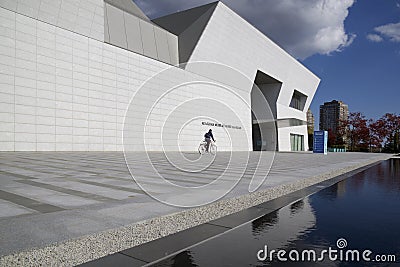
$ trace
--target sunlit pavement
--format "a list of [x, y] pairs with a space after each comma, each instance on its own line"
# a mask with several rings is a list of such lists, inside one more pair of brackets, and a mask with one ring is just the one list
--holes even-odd
[[[47, 245], [122, 226], [176, 212], [183, 209], [160, 203], [149, 196], [135, 183], [128, 170], [123, 153], [79, 152], [2, 152], [0, 158], [0, 255], [6, 255], [14, 252]], [[250, 179], [258, 167], [268, 169], [272, 155], [274, 159], [270, 173], [260, 189], [269, 188], [344, 168], [361, 164], [365, 162], [377, 161], [388, 158], [389, 155], [360, 153], [331, 153], [327, 156], [308, 153], [262, 153], [259, 167], [251, 159], [260, 157], [260, 152], [251, 152], [249, 164], [243, 168], [232, 162], [233, 170], [241, 169], [237, 175], [243, 175], [243, 180], [223, 198], [228, 198], [248, 194], [249, 183]], [[152, 161], [158, 171], [172, 183], [182, 186], [197, 187], [206, 185], [222, 173], [228, 160], [242, 160], [247, 157], [247, 153], [235, 151], [236, 157], [232, 157], [227, 153], [219, 153], [206, 172], [192, 173], [171, 167], [161, 153], [151, 153]], [[143, 154], [138, 154], [135, 168], [140, 171], [147, 183], [153, 185], [152, 197], [166, 194], [173, 195], [174, 191], [165, 192], [159, 177], [140, 167], [146, 159]], [[236, 179], [234, 170], [224, 179]], [[198, 156], [188, 153], [187, 158]], [[177, 154], [175, 161], [181, 158]]]

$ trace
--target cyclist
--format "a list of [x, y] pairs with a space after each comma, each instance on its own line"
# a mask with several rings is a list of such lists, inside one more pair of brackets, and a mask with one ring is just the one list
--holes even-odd
[[211, 138], [215, 143], [215, 140], [212, 133], [212, 129], [208, 129], [210, 130], [204, 135], [205, 139], [206, 143], [207, 141], [206, 147], [206, 151], [209, 152], [209, 147], [211, 142]]

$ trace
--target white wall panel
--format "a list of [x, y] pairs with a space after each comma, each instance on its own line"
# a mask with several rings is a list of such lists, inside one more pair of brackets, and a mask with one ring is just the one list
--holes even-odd
[[143, 47], [144, 51], [144, 55], [154, 59], [158, 58], [155, 38], [154, 31], [154, 27], [151, 23], [141, 20], [140, 23], [141, 32], [142, 36]]
[[1, 7], [2, 7], [9, 10], [14, 11], [18, 10], [17, 9], [18, 2], [15, 0], [2, 0], [0, 1]]
[[124, 12], [124, 18], [126, 27], [126, 31], [128, 46], [127, 48], [132, 51], [141, 54], [143, 54], [143, 46], [141, 38], [141, 33], [140, 29], [139, 20], [138, 18], [128, 13]]
[[299, 126], [280, 128], [278, 129], [279, 143], [278, 143], [280, 152], [281, 151], [291, 151], [290, 134], [304, 135], [304, 149], [308, 151], [308, 143], [307, 126], [305, 125], [303, 126]]
[[166, 63], [169, 63], [171, 60], [169, 52], [168, 42], [167, 35], [167, 31], [158, 27], [154, 27], [154, 33], [156, 42], [158, 57], [159, 60]]
[[[306, 113], [294, 109], [289, 107], [290, 102], [293, 94], [293, 90], [296, 89], [304, 93], [308, 96], [304, 110], [307, 110], [311, 102], [319, 82], [318, 78], [282, 49], [244, 20], [238, 15], [221, 3], [219, 3], [190, 58], [189, 62], [204, 61], [211, 61], [224, 64], [236, 69], [245, 74], [250, 80], [254, 80], [257, 70], [259, 70], [275, 78], [283, 83], [277, 102], [277, 119], [294, 118], [306, 121]], [[291, 128], [278, 131], [280, 149], [285, 151], [290, 150], [290, 146], [285, 145], [287, 139], [289, 140]], [[306, 128], [302, 128], [301, 132], [306, 138], [307, 134]], [[247, 93], [250, 94], [251, 86], [245, 86], [241, 88], [248, 89]], [[198, 71], [199, 70], [191, 69], [189, 64], [188, 70]]]
[[108, 31], [110, 39], [110, 43], [126, 49], [127, 47], [127, 42], [125, 28], [124, 16], [124, 12], [121, 10], [114, 7], [110, 5], [106, 4], [106, 14], [108, 23]]
[[103, 0], [31, 0], [0, 0], [0, 7], [16, 12], [19, 14], [56, 26], [93, 38], [100, 41], [104, 41], [104, 4]]
[[[233, 87], [228, 90], [216, 90], [211, 86], [195, 84], [167, 92], [172, 85], [198, 77], [194, 74], [150, 58], [151, 57], [169, 62], [178, 58], [173, 44], [177, 39], [158, 29], [155, 34], [154, 26], [147, 22], [140, 21], [140, 29], [143, 39], [143, 52], [147, 57], [93, 39], [93, 32], [101, 33], [105, 29], [100, 20], [105, 9], [96, 1], [71, 0], [59, 1], [40, 0], [27, 4], [38, 20], [0, 8], [0, 58], [0, 97], [0, 150], [19, 150], [121, 151], [124, 117], [132, 96], [142, 97], [136, 108], [137, 114], [131, 119], [139, 123], [144, 114], [148, 119], [146, 129], [146, 144], [150, 150], [160, 150], [163, 143], [165, 149], [195, 151], [205, 131], [213, 127], [220, 150], [247, 150], [251, 148], [250, 96], [250, 89]], [[302, 111], [295, 114], [287, 106], [287, 97], [291, 98], [294, 87], [302, 91], [313, 90], [316, 80], [305, 70], [285, 53], [263, 37], [260, 33], [252, 31], [228, 9], [219, 8], [217, 18], [213, 17], [193, 54], [193, 59], [218, 61], [235, 67], [253, 79], [258, 68], [283, 82], [282, 91], [287, 91], [278, 98], [278, 116], [303, 117]], [[203, 119], [189, 120], [198, 116], [207, 116], [217, 118], [223, 123], [241, 126], [241, 130], [206, 126], [201, 123]], [[303, 133], [307, 130], [303, 127], [291, 127], [278, 130], [282, 137], [281, 150], [290, 150], [289, 132]], [[166, 68], [172, 68], [171, 73], [157, 81], [150, 81], [147, 92], [136, 95], [142, 83]], [[55, 14], [59, 7], [56, 26], [40, 11], [50, 4]], [[206, 98], [211, 95], [219, 105], [203, 105], [189, 102], [199, 97]], [[139, 147], [143, 136], [143, 129], [138, 125], [134, 131], [133, 146]], [[28, 12], [22, 0], [14, 7], [6, 1], [1, 1], [0, 6], [7, 6], [21, 12]], [[119, 38], [125, 37], [125, 42], [120, 45], [129, 47], [129, 37], [137, 35], [138, 27], [133, 34], [124, 31]], [[154, 106], [154, 110], [148, 114], [148, 107], [155, 103], [154, 96], [165, 93], [164, 97]], [[250, 56], [253, 50], [261, 54], [250, 62], [243, 60], [243, 56]], [[237, 42], [238, 37], [248, 39], [253, 38], [254, 42]], [[102, 30], [92, 28], [96, 19]], [[162, 129], [165, 137], [162, 143], [159, 137]], [[232, 91], [241, 96], [242, 100], [232, 95]], [[243, 142], [243, 134], [248, 138], [247, 142]], [[227, 56], [227, 47], [233, 50]], [[221, 108], [221, 103], [226, 104], [226, 109]], [[92, 14], [93, 20], [87, 20]]]
[[[6, 11], [6, 10], [0, 8], [0, 84], [0, 151], [15, 151], [15, 85], [14, 87], [15, 79], [15, 42], [16, 44], [15, 37], [16, 24], [15, 13]], [[6, 3], [12, 8], [12, 3]]]
[[172, 65], [177, 65], [179, 64], [179, 60], [178, 41], [178, 37], [172, 34], [167, 34], [168, 43], [168, 47], [170, 56], [170, 61]]

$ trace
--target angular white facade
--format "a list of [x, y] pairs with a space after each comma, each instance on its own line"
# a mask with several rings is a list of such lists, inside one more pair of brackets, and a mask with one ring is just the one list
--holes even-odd
[[[290, 151], [293, 147], [293, 135], [304, 136], [300, 149], [308, 147], [307, 138], [306, 114], [319, 82], [318, 78], [265, 36], [223, 4], [216, 3], [164, 17], [151, 22], [128, 0], [115, 1], [91, 0], [0, 0], [0, 151], [123, 151], [124, 119], [133, 95], [139, 97], [140, 103], [133, 108], [139, 114], [146, 112], [149, 106], [154, 108], [144, 117], [129, 122], [138, 132], [131, 137], [140, 141], [145, 128], [146, 150], [174, 150], [194, 151], [206, 130], [211, 127], [203, 122], [214, 119], [232, 127], [213, 127], [219, 150], [241, 150], [264, 149], [262, 141], [260, 147], [255, 147], [254, 125], [258, 123], [251, 115], [253, 82], [257, 84], [267, 99], [277, 124], [277, 150]], [[208, 71], [191, 62], [210, 61], [226, 65], [242, 73], [249, 80], [236, 83], [235, 79], [217, 71]], [[191, 85], [169, 93], [169, 86], [193, 80], [217, 82], [229, 89], [216, 91], [214, 86], [207, 87], [204, 83]], [[200, 97], [206, 98], [211, 95], [218, 103], [225, 103], [226, 109], [210, 104], [207, 108], [184, 104]], [[151, 83], [150, 78], [168, 68], [167, 74], [161, 82]], [[154, 105], [154, 97], [159, 94], [166, 96]], [[187, 66], [173, 67], [179, 62], [190, 62]], [[144, 148], [133, 141], [132, 150]], [[143, 84], [150, 89], [138, 93]]]

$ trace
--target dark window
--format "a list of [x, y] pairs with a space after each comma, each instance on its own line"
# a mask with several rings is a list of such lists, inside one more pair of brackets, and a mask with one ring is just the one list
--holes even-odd
[[294, 91], [290, 105], [290, 107], [294, 108], [295, 109], [303, 111], [304, 109], [307, 98], [307, 96], [303, 94], [296, 90], [294, 90]]

